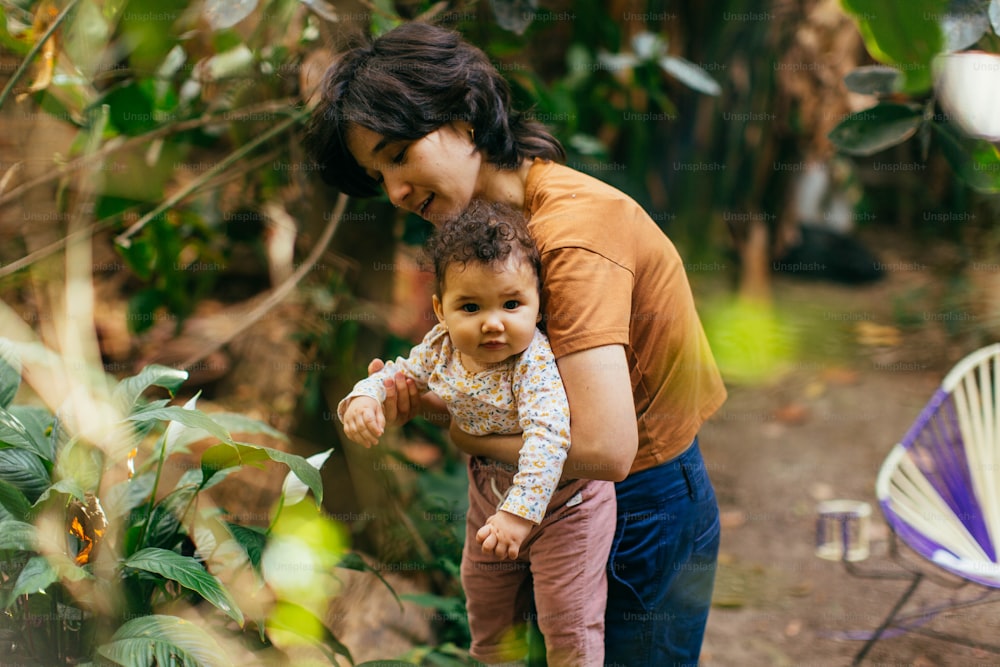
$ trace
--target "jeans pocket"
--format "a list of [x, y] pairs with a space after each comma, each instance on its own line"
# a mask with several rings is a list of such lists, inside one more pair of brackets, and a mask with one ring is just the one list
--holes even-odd
[[646, 612], [654, 606], [659, 593], [661, 579], [666, 575], [664, 540], [671, 519], [662, 510], [654, 509], [631, 511], [620, 515], [615, 537], [609, 557], [609, 580], [612, 586], [618, 586], [628, 590]]

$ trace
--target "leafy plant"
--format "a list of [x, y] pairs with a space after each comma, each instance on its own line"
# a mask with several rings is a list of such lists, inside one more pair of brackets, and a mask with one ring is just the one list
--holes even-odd
[[[329, 452], [307, 459], [280, 450], [235, 440], [230, 432], [280, 434], [264, 424], [233, 413], [207, 414], [195, 408], [195, 397], [182, 406], [144, 396], [153, 386], [176, 392], [188, 374], [162, 366], [150, 366], [116, 384], [103, 401], [82, 402], [83, 382], [55, 415], [42, 407], [14, 404], [20, 386], [22, 357], [30, 360], [32, 371], [57, 368], [54, 357], [38, 346], [16, 345], [0, 338], [0, 578], [0, 606], [6, 611], [5, 622], [22, 634], [26, 652], [46, 664], [92, 660], [129, 666], [168, 665], [222, 665], [235, 663], [233, 638], [242, 630], [257, 628], [252, 650], [271, 651], [304, 643], [328, 655], [351, 655], [319, 622], [333, 589], [330, 572], [346, 551], [343, 530], [320, 514], [323, 490], [318, 470]], [[286, 465], [290, 471], [273, 517], [266, 528], [240, 525], [205, 500], [204, 492], [244, 466], [259, 466], [270, 461]], [[205, 438], [215, 440], [171, 488], [164, 488], [164, 466]], [[311, 490], [313, 501], [302, 502]]]
[[[843, 119], [828, 136], [838, 149], [850, 155], [870, 156], [916, 137], [925, 160], [934, 141], [960, 180], [976, 191], [989, 194], [1000, 193], [1000, 151], [993, 142], [1000, 138], [992, 131], [981, 133], [967, 119], [978, 105], [986, 110], [980, 113], [995, 117], [995, 102], [985, 98], [996, 89], [1000, 67], [1000, 0], [966, 2], [959, 0], [916, 0], [905, 5], [889, 0], [842, 0], [843, 7], [855, 20], [870, 55], [881, 64], [858, 68], [846, 77], [845, 84], [853, 92], [877, 97], [877, 104]], [[948, 56], [965, 53], [969, 49], [983, 51], [963, 69], [948, 66]], [[975, 73], [979, 82], [963, 78], [963, 74]]]

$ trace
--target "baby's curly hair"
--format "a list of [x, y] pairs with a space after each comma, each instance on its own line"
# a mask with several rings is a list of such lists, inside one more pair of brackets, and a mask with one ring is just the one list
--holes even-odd
[[466, 264], [472, 262], [490, 265], [502, 264], [513, 254], [532, 267], [540, 285], [541, 267], [539, 252], [527, 229], [526, 221], [519, 211], [507, 205], [474, 199], [467, 208], [455, 219], [444, 223], [429, 240], [424, 251], [425, 257], [434, 270], [438, 295], [443, 291], [446, 269], [454, 263]]

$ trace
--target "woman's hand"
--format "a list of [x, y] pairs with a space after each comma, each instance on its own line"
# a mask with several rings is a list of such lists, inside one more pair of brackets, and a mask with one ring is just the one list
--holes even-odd
[[458, 449], [471, 456], [483, 456], [512, 465], [517, 465], [521, 448], [523, 444], [523, 434], [499, 434], [478, 436], [467, 433], [457, 426], [456, 422], [452, 420], [448, 436]]
[[[385, 379], [383, 383], [386, 393], [386, 397], [383, 403], [384, 420], [387, 424], [398, 426], [407, 422], [419, 413], [420, 403], [420, 394], [415, 382], [398, 371], [393, 377]], [[381, 359], [375, 359], [370, 362], [368, 368], [369, 376], [383, 369], [385, 365]]]

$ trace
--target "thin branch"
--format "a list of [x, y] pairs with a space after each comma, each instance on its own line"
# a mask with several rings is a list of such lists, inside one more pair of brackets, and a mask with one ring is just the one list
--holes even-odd
[[[4, 266], [0, 267], [0, 278], [13, 274], [25, 268], [33, 263], [60, 251], [79, 236], [85, 234], [93, 235], [109, 227], [118, 220], [118, 215], [113, 215], [95, 222], [87, 228], [77, 230]], [[217, 179], [205, 184], [205, 189], [209, 190], [217, 188], [247, 172], [251, 171], [271, 161], [281, 151], [275, 150], [249, 163], [241, 169], [227, 172]]]
[[3, 90], [0, 94], [0, 108], [4, 104], [15, 86], [36, 56], [48, 40], [65, 19], [71, 10], [78, 4], [80, 0], [71, 0], [55, 19], [40, 39], [31, 48], [18, 68], [14, 73]]
[[182, 363], [179, 367], [183, 369], [191, 366], [205, 358], [233, 339], [267, 314], [273, 307], [286, 298], [302, 279], [314, 266], [326, 250], [342, 218], [349, 200], [349, 196], [340, 193], [327, 226], [304, 262], [286, 280], [266, 294], [261, 295], [259, 303], [241, 318], [241, 325], [210, 344], [202, 346], [196, 354]]
[[120, 137], [110, 141], [94, 154], [81, 157], [66, 163], [32, 180], [19, 185], [6, 194], [0, 194], [0, 204], [7, 202], [27, 190], [58, 179], [65, 174], [87, 166], [91, 162], [102, 159], [111, 153], [173, 134], [223, 122], [228, 122], [241, 117], [271, 111], [288, 111], [291, 104], [295, 102], [296, 98], [285, 98], [256, 105], [252, 105], [235, 110], [229, 110], [211, 115], [207, 115], [171, 124], [141, 135], [124, 140]]
[[304, 117], [306, 112], [300, 111], [229, 155], [183, 188], [170, 197], [115, 238], [115, 242], [124, 247], [129, 247], [131, 243], [130, 239], [152, 220], [178, 203], [222, 171], [248, 154], [260, 145], [281, 133]]

